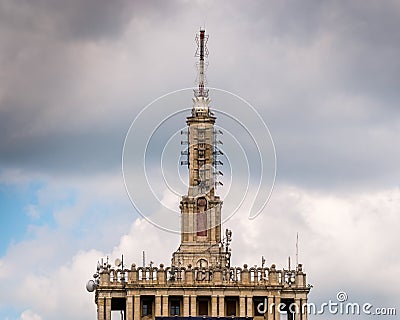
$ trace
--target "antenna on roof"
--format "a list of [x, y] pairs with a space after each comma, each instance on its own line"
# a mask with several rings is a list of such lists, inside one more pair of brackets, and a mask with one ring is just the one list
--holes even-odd
[[201, 27], [199, 33], [197, 34], [195, 39], [197, 44], [197, 47], [195, 55], [197, 57], [199, 57], [199, 64], [198, 85], [198, 89], [195, 89], [194, 92], [195, 97], [203, 97], [208, 98], [208, 89], [205, 89], [205, 85], [206, 81], [205, 76], [205, 60], [208, 56], [208, 50], [206, 45], [208, 40], [209, 36], [205, 34], [205, 28]]
[[299, 252], [298, 242], [299, 240], [298, 233], [297, 231], [296, 238], [296, 272], [298, 269], [298, 263], [299, 265], [298, 258], [298, 250]]

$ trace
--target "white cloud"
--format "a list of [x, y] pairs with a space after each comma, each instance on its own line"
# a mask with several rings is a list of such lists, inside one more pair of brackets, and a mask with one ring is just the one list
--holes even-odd
[[42, 320], [42, 317], [31, 310], [30, 309], [26, 309], [22, 314], [21, 313], [20, 320]]
[[[308, 281], [314, 285], [311, 295], [313, 302], [331, 298], [332, 291], [346, 289], [352, 299], [363, 299], [366, 292], [374, 292], [375, 296], [369, 296], [369, 302], [394, 304], [400, 283], [396, 277], [390, 279], [392, 286], [387, 287], [387, 277], [400, 268], [400, 260], [396, 255], [397, 227], [400, 223], [400, 218], [397, 213], [400, 206], [400, 189], [394, 189], [344, 195], [307, 190], [297, 187], [279, 185], [274, 193], [263, 214], [254, 220], [248, 220], [246, 211], [240, 211], [224, 225], [233, 229], [233, 265], [260, 264], [262, 254], [267, 260], [267, 264], [276, 263], [279, 268], [287, 267], [287, 256], [291, 256], [294, 264], [296, 231], [300, 236], [300, 260], [308, 275]], [[70, 239], [51, 241], [54, 234], [48, 229], [40, 229], [40, 237], [15, 244], [0, 261], [0, 278], [7, 291], [0, 292], [0, 302], [18, 309], [29, 310], [24, 315], [33, 317], [38, 314], [47, 319], [84, 319], [95, 318], [94, 294], [86, 292], [85, 285], [95, 271], [97, 259], [108, 256], [111, 263], [124, 253], [124, 263], [128, 267], [133, 263], [142, 264], [142, 251], [146, 252], [147, 263], [154, 261], [156, 265], [163, 263], [168, 265], [173, 251], [177, 249], [179, 242], [179, 235], [168, 233], [153, 226], [140, 217], [132, 222], [128, 232], [116, 235], [119, 239], [109, 252], [97, 249], [70, 251], [64, 251]], [[109, 227], [112, 231], [117, 224], [130, 222], [126, 219], [122, 220], [116, 215]]]
[[[352, 293], [352, 298], [368, 297], [373, 302], [397, 303], [395, 298], [399, 293], [400, 280], [396, 277], [392, 279], [389, 287], [386, 277], [400, 268], [400, 258], [396, 255], [400, 217], [398, 213], [400, 206], [400, 188], [368, 192], [354, 192], [347, 195], [308, 190], [296, 187], [278, 186], [263, 214], [253, 221], [248, 221], [245, 214], [237, 214], [227, 223], [234, 231], [233, 252], [233, 262], [240, 264], [260, 264], [261, 254], [265, 256], [268, 264], [275, 263], [281, 267], [287, 267], [287, 257], [291, 255], [293, 264], [295, 260], [295, 251], [296, 233], [299, 232], [300, 242], [300, 263], [304, 263], [304, 268], [308, 274], [308, 282], [314, 285], [311, 297], [320, 302], [328, 292], [344, 288]], [[368, 292], [375, 292], [373, 297]]]
[[[129, 233], [121, 236], [119, 244], [114, 247], [112, 252], [106, 253], [94, 249], [86, 251], [79, 251], [70, 256], [65, 263], [61, 264], [56, 258], [59, 253], [48, 251], [46, 243], [34, 241], [27, 241], [24, 246], [20, 245], [13, 248], [8, 253], [0, 262], [0, 278], [4, 286], [8, 288], [0, 293], [0, 299], [3, 304], [19, 309], [29, 307], [35, 309], [37, 313], [27, 310], [21, 315], [21, 319], [42, 319], [36, 314], [40, 314], [47, 319], [94, 319], [96, 310], [94, 302], [94, 294], [86, 292], [85, 285], [95, 272], [98, 259], [108, 256], [111, 263], [123, 253], [125, 263], [128, 268], [134, 261], [140, 266], [142, 259], [142, 251], [146, 250], [147, 264], [152, 260], [157, 264], [162, 263], [169, 264], [170, 253], [176, 249], [177, 237], [166, 233], [154, 227], [142, 219], [137, 219], [132, 225]], [[48, 257], [42, 261], [40, 257], [46, 256], [50, 254], [54, 258]], [[14, 259], [15, 255], [20, 255], [21, 259]], [[59, 245], [58, 250], [62, 252], [63, 247]], [[68, 246], [68, 241], [64, 244]]]

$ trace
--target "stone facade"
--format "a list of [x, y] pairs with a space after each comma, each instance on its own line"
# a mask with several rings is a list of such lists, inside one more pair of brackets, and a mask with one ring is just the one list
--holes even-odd
[[223, 317], [227, 316], [280, 320], [279, 308], [284, 309], [283, 303], [287, 306], [294, 304], [293, 311], [299, 311], [287, 317], [294, 320], [307, 320], [306, 310], [302, 307], [307, 301], [307, 296], [309, 289], [306, 285], [306, 277], [300, 264], [296, 270], [277, 270], [273, 264], [270, 268], [241, 267], [221, 268], [200, 268], [196, 267], [178, 268], [164, 267], [161, 263], [160, 267], [138, 267], [134, 265], [129, 269], [124, 270], [108, 268], [102, 269], [100, 273], [100, 283], [96, 290], [96, 299], [98, 315], [98, 320], [111, 320], [111, 310], [123, 310], [124, 319], [155, 319], [155, 317], [168, 317], [178, 315], [182, 317], [197, 316]]

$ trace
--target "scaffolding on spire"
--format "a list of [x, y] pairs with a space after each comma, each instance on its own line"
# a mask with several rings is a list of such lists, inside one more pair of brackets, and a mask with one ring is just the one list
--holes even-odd
[[200, 32], [197, 34], [195, 39], [197, 44], [197, 48], [195, 53], [195, 57], [199, 57], [199, 63], [197, 64], [198, 68], [198, 75], [197, 79], [198, 85], [198, 89], [195, 89], [194, 92], [195, 97], [201, 97], [208, 98], [208, 89], [205, 88], [206, 82], [205, 72], [205, 68], [207, 64], [204, 59], [208, 57], [208, 50], [206, 45], [208, 40], [209, 36], [205, 34], [205, 29], [200, 28]]

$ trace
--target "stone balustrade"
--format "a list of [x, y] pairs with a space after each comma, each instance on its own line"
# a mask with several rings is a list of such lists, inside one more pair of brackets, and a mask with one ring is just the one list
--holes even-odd
[[109, 267], [100, 270], [100, 278], [99, 285], [105, 287], [115, 285], [146, 285], [180, 286], [184, 285], [195, 286], [207, 285], [242, 286], [260, 286], [258, 285], [306, 288], [305, 275], [302, 271], [302, 265], [299, 264], [297, 270], [276, 270], [275, 265], [269, 267], [248, 267], [246, 264], [242, 267], [221, 268], [217, 267], [206, 268], [192, 267], [182, 268], [166, 267], [162, 264], [158, 267], [138, 267], [133, 263], [131, 268], [122, 270]]

